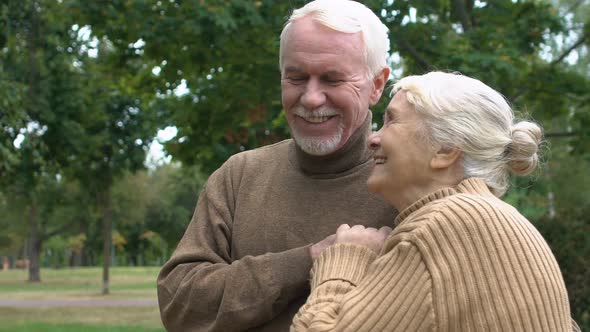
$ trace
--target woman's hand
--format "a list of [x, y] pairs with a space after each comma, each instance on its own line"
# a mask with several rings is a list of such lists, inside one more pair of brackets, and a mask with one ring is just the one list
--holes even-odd
[[375, 228], [370, 227], [366, 228], [361, 225], [356, 225], [351, 227], [347, 224], [343, 224], [337, 229], [334, 244], [343, 243], [347, 243], [365, 246], [377, 253], [381, 251], [382, 246], [392, 230], [391, 228], [386, 226], [382, 227], [378, 230]]

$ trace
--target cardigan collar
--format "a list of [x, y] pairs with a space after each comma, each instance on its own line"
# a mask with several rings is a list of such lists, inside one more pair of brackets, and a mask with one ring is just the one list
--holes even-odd
[[394, 225], [398, 225], [410, 215], [426, 205], [437, 200], [460, 193], [470, 194], [489, 195], [495, 197], [490, 190], [483, 179], [473, 177], [462, 180], [460, 183], [453, 187], [448, 187], [437, 190], [419, 199], [399, 213], [394, 222]]

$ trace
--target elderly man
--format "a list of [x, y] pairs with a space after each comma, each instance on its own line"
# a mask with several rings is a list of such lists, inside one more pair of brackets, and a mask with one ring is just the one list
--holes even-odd
[[250, 329], [273, 331], [287, 331], [295, 313], [309, 294], [308, 276], [313, 260], [321, 250], [333, 242], [333, 234], [340, 224], [347, 223], [377, 228], [392, 222], [396, 212], [378, 197], [367, 192], [366, 181], [372, 167], [371, 153], [366, 143], [371, 131], [371, 114], [369, 107], [378, 103], [389, 75], [386, 61], [389, 45], [386, 28], [374, 13], [360, 3], [346, 0], [316, 0], [293, 12], [281, 34], [280, 57], [282, 100], [293, 139], [232, 156], [223, 166], [211, 175], [199, 198], [193, 218], [171, 259], [165, 264], [158, 278], [158, 296], [163, 323], [169, 331], [234, 331]]

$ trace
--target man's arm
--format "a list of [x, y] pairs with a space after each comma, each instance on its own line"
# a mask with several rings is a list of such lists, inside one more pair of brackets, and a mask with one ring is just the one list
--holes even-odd
[[270, 320], [285, 308], [290, 301], [299, 296], [307, 287], [307, 278], [312, 263], [308, 246], [277, 253], [269, 253], [258, 256], [247, 256], [239, 260], [232, 261], [231, 256], [232, 226], [234, 197], [232, 181], [227, 167], [223, 168], [211, 176], [200, 197], [192, 220], [172, 257], [164, 266], [158, 278], [158, 296], [161, 314], [164, 325], [170, 331], [226, 331], [243, 330], [260, 325]]

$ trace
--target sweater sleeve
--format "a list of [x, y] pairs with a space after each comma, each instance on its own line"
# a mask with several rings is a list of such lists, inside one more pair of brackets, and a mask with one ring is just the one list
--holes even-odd
[[269, 253], [258, 256], [247, 256], [237, 260], [231, 260], [232, 221], [233, 215], [233, 196], [229, 176], [219, 173], [213, 173], [199, 198], [193, 218], [172, 257], [163, 267], [158, 278], [158, 298], [162, 321], [168, 331], [232, 331], [243, 330], [260, 325], [270, 320], [283, 310], [296, 296], [300, 296], [307, 287], [307, 279], [312, 263], [307, 246], [278, 253]]
[[306, 303], [294, 318], [290, 331], [428, 331], [434, 328], [434, 313], [432, 305], [431, 280], [429, 273], [418, 249], [409, 242], [401, 241], [388, 252], [373, 261], [366, 249], [348, 245], [338, 245], [330, 247], [316, 261], [312, 270], [312, 292]]

